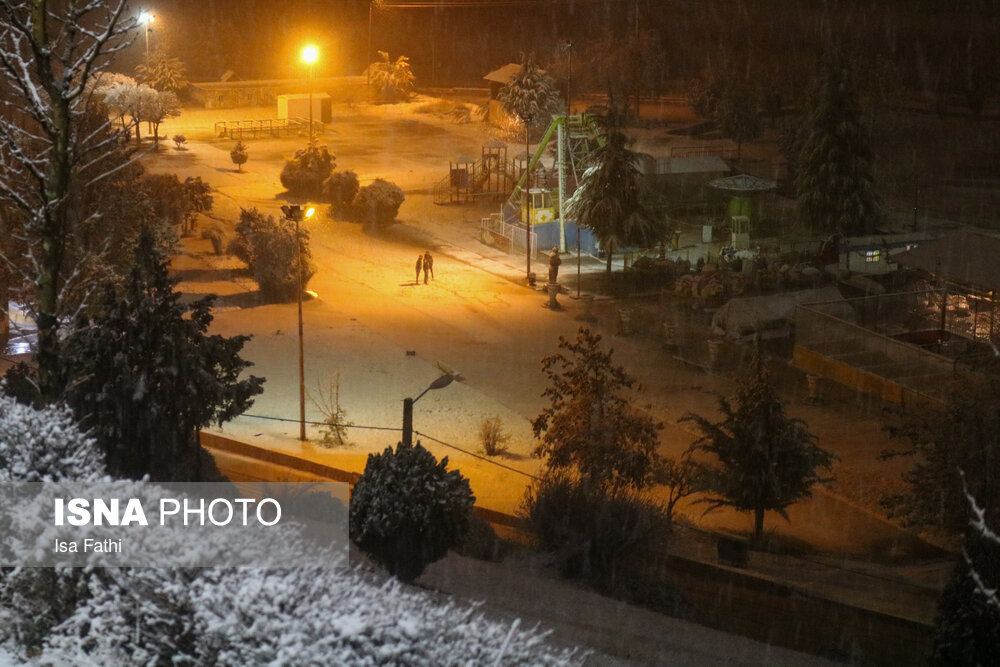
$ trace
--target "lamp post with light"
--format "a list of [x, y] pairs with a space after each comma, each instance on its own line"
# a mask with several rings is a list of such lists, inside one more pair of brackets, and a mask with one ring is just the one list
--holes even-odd
[[298, 353], [299, 375], [300, 431], [300, 441], [306, 441], [305, 409], [304, 356], [303, 302], [302, 297], [303, 290], [302, 279], [302, 247], [300, 227], [300, 222], [303, 218], [310, 218], [316, 210], [311, 207], [303, 211], [301, 206], [297, 205], [281, 206], [285, 217], [295, 223], [296, 245], [297, 300], [298, 316]]
[[428, 387], [415, 398], [405, 398], [403, 404], [403, 417], [402, 440], [403, 445], [408, 446], [412, 446], [413, 423], [413, 405], [425, 394], [429, 391], [443, 388], [450, 384], [455, 378], [450, 374], [444, 374], [431, 383]]
[[525, 174], [525, 184], [524, 189], [525, 195], [526, 227], [526, 278], [530, 286], [532, 284], [531, 273], [531, 195], [530, 188], [531, 176], [530, 172], [531, 162], [529, 143], [529, 129], [532, 118], [532, 114], [526, 114], [520, 117], [525, 127], [525, 143], [526, 151]]
[[307, 65], [308, 81], [309, 126], [309, 141], [311, 146], [313, 139], [313, 106], [312, 85], [313, 65], [317, 62], [319, 55], [318, 49], [313, 45], [306, 45], [301, 52], [301, 61]]
[[155, 21], [155, 17], [151, 12], [143, 11], [139, 13], [138, 22], [144, 26], [145, 42], [145, 48], [146, 54], [148, 57], [149, 49], [149, 42], [148, 37], [150, 29], [149, 25]]

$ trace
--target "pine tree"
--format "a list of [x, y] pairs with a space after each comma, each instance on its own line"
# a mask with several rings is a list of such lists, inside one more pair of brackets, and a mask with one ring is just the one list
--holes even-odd
[[825, 64], [823, 74], [815, 84], [810, 96], [801, 134], [801, 145], [797, 162], [795, 184], [799, 214], [804, 223], [820, 233], [848, 235], [870, 233], [881, 216], [880, 200], [875, 190], [873, 167], [874, 158], [868, 131], [863, 122], [861, 109], [851, 69], [842, 59], [834, 58]]
[[612, 363], [613, 350], [606, 352], [600, 348], [601, 336], [581, 327], [574, 342], [560, 336], [558, 349], [566, 351], [543, 358], [542, 369], [551, 382], [543, 394], [551, 403], [532, 422], [533, 433], [542, 440], [532, 453], [537, 457], [545, 457], [549, 471], [572, 470], [600, 489], [641, 489], [649, 484], [657, 462], [658, 432], [662, 425], [650, 417], [633, 409], [623, 395], [624, 391], [635, 387], [635, 380], [623, 368]]
[[971, 530], [967, 533], [963, 553], [956, 566], [951, 579], [941, 596], [935, 621], [933, 650], [930, 662], [934, 667], [975, 667], [994, 663], [1000, 643], [1000, 606], [983, 594], [975, 582], [974, 575], [995, 591], [1000, 585], [1000, 544], [977, 531]]
[[84, 428], [88, 429], [105, 451], [109, 473], [136, 479], [148, 474], [156, 481], [196, 481], [214, 475], [199, 444], [197, 431], [213, 423], [224, 423], [245, 411], [262, 388], [263, 379], [253, 376], [240, 380], [241, 373], [251, 365], [238, 355], [248, 337], [208, 335], [213, 297], [203, 298], [185, 307], [149, 232], [143, 232], [136, 249], [134, 267], [123, 289], [108, 288], [92, 314], [80, 315], [65, 342], [62, 369], [63, 397]]
[[753, 374], [740, 381], [733, 399], [720, 398], [719, 405], [724, 418], [721, 422], [713, 423], [703, 417], [689, 413], [680, 420], [693, 422], [701, 432], [701, 437], [693, 443], [689, 451], [712, 454], [718, 463], [703, 465], [699, 475], [700, 483], [709, 495], [705, 500], [710, 510], [722, 507], [731, 507], [739, 511], [754, 513], [754, 539], [762, 537], [765, 511], [775, 511], [787, 519], [785, 507], [810, 496], [812, 485], [829, 481], [819, 475], [818, 469], [830, 469], [835, 457], [829, 452], [819, 447], [801, 419], [788, 417], [774, 386], [769, 383], [763, 362], [757, 357]]
[[246, 148], [246, 146], [239, 140], [230, 153], [231, 161], [238, 166], [238, 171], [242, 172], [242, 164], [246, 163], [248, 159], [248, 154]]
[[144, 55], [144, 62], [136, 67], [136, 77], [139, 82], [146, 84], [159, 91], [168, 92], [178, 92], [187, 87], [186, 69], [180, 58], [172, 57], [162, 48], [158, 48]]
[[607, 256], [607, 273], [611, 275], [611, 262], [614, 249], [631, 245], [647, 247], [656, 243], [665, 235], [665, 223], [655, 220], [646, 210], [640, 199], [639, 172], [636, 166], [637, 158], [626, 146], [626, 137], [617, 130], [609, 132], [605, 143], [596, 150], [593, 158], [594, 164], [585, 172], [580, 186], [567, 203], [569, 212], [579, 224], [592, 230]]
[[529, 123], [535, 126], [548, 126], [551, 115], [559, 110], [561, 105], [560, 96], [554, 79], [540, 70], [532, 54], [523, 58], [520, 71], [499, 91], [497, 96], [505, 112], [521, 120], [530, 119]]

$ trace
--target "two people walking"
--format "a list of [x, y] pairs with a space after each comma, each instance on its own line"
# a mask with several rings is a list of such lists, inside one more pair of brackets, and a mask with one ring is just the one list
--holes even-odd
[[421, 271], [423, 271], [424, 284], [428, 284], [428, 274], [430, 279], [434, 279], [433, 262], [433, 258], [428, 251], [417, 257], [415, 268], [415, 284], [419, 284]]

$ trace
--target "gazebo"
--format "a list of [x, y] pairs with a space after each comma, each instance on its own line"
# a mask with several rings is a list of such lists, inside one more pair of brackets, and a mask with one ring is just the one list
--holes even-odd
[[756, 216], [754, 201], [751, 194], [773, 190], [777, 186], [774, 181], [747, 174], [739, 174], [732, 176], [718, 178], [709, 182], [709, 187], [733, 193], [728, 206], [728, 215], [731, 221], [732, 246], [738, 250], [744, 250], [749, 248], [749, 243], [751, 223]]

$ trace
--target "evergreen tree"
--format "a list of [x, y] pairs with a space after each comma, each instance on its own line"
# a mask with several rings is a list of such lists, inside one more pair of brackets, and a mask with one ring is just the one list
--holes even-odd
[[631, 245], [648, 247], [661, 239], [665, 233], [665, 223], [655, 220], [647, 211], [640, 200], [639, 172], [636, 166], [637, 158], [626, 146], [626, 138], [620, 131], [612, 130], [607, 136], [605, 143], [596, 150], [593, 158], [594, 164], [585, 172], [580, 186], [567, 203], [570, 215], [576, 219], [577, 223], [592, 230], [607, 256], [607, 274], [611, 274], [612, 255], [615, 249]]
[[601, 336], [581, 327], [574, 342], [560, 336], [558, 349], [566, 351], [543, 358], [542, 369], [551, 382], [543, 394], [551, 403], [532, 422], [533, 433], [542, 440], [532, 453], [537, 457], [545, 457], [549, 472], [572, 469], [598, 489], [641, 489], [649, 484], [657, 463], [656, 448], [661, 424], [650, 417], [634, 410], [623, 395], [624, 390], [635, 388], [635, 380], [623, 368], [612, 363], [613, 350], [606, 352], [600, 348]]
[[552, 114], [558, 112], [561, 106], [559, 91], [553, 78], [541, 71], [532, 55], [528, 55], [523, 58], [520, 70], [499, 92], [497, 97], [505, 111], [512, 116], [522, 120], [529, 119], [532, 126], [547, 127]]
[[906, 417], [901, 426], [890, 429], [891, 435], [905, 438], [909, 444], [904, 448], [883, 452], [880, 457], [914, 456], [914, 464], [902, 477], [911, 486], [906, 493], [887, 496], [882, 501], [892, 516], [901, 517], [907, 525], [932, 526], [957, 535], [962, 533], [969, 520], [969, 507], [965, 493], [966, 487], [992, 515], [1000, 515], [1000, 407], [996, 399], [1000, 388], [1000, 381], [994, 377], [962, 377], [949, 393], [945, 405], [937, 409], [925, 409]]
[[756, 95], [750, 90], [740, 87], [732, 87], [721, 101], [717, 117], [720, 129], [724, 136], [731, 139], [737, 143], [737, 160], [741, 159], [742, 143], [756, 139], [761, 133], [760, 117], [758, 112]]
[[873, 154], [867, 129], [862, 120], [862, 113], [851, 69], [842, 59], [834, 58], [825, 64], [823, 74], [815, 84], [810, 96], [802, 130], [795, 185], [800, 217], [809, 226], [820, 233], [848, 235], [872, 232], [881, 214], [880, 200], [875, 190], [873, 170]]
[[176, 93], [187, 87], [186, 69], [180, 58], [172, 57], [161, 47], [145, 54], [143, 63], [136, 67], [136, 77], [139, 82], [146, 84], [159, 91]]
[[815, 444], [815, 439], [801, 419], [788, 417], [776, 390], [769, 382], [762, 362], [758, 356], [755, 360], [755, 373], [740, 381], [733, 399], [720, 398], [719, 403], [724, 419], [716, 424], [703, 417], [689, 413], [680, 420], [693, 422], [701, 432], [701, 437], [693, 443], [689, 451], [699, 451], [716, 456], [717, 463], [703, 465], [699, 475], [700, 484], [709, 495], [704, 501], [713, 509], [729, 506], [739, 511], [754, 513], [754, 539], [762, 537], [765, 511], [776, 511], [787, 520], [786, 507], [811, 495], [813, 484], [829, 481], [819, 475], [818, 469], [830, 469], [835, 456]]
[[356, 544], [401, 581], [411, 582], [421, 574], [427, 565], [443, 557], [450, 548], [457, 546], [468, 531], [471, 510], [475, 500], [468, 481], [457, 470], [447, 471], [448, 457], [439, 461], [418, 442], [414, 447], [398, 443], [395, 451], [390, 447], [380, 454], [369, 454], [363, 474], [354, 487], [350, 505], [350, 534]]
[[238, 356], [248, 336], [225, 337], [206, 334], [212, 320], [211, 307], [214, 296], [203, 298], [185, 307], [149, 232], [142, 234], [135, 252], [135, 264], [123, 289], [108, 288], [92, 314], [80, 315], [65, 342], [62, 369], [63, 397], [83, 427], [89, 430], [105, 451], [109, 473], [136, 479], [148, 474], [156, 481], [194, 481], [214, 477], [210, 460], [200, 447], [197, 431], [213, 423], [224, 423], [245, 411], [262, 388], [263, 379], [253, 376], [240, 380], [241, 373], [252, 364]]
[[933, 650], [930, 662], [934, 667], [975, 667], [994, 664], [1000, 644], [1000, 610], [995, 597], [991, 601], [978, 586], [975, 577], [995, 592], [1000, 585], [1000, 544], [980, 531], [971, 530], [967, 533], [962, 557], [956, 565], [952, 578], [941, 596], [935, 621]]
[[239, 140], [230, 153], [231, 161], [238, 166], [238, 171], [242, 172], [242, 164], [246, 163], [248, 159], [248, 154], [246, 148], [246, 146]]

